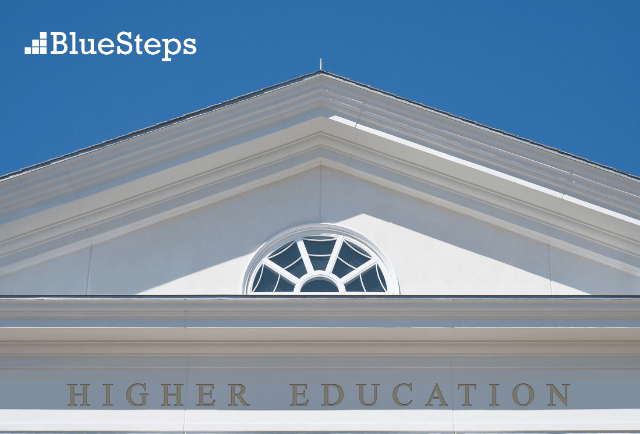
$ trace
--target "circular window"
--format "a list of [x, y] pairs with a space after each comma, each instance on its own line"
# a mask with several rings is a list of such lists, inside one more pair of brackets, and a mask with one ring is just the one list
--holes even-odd
[[275, 236], [262, 246], [252, 260], [244, 279], [245, 294], [378, 294], [398, 294], [398, 284], [394, 273], [381, 251], [362, 235], [348, 229], [333, 225], [323, 224], [296, 227]]

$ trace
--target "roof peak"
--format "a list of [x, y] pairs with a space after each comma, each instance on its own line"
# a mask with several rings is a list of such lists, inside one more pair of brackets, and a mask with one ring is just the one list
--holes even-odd
[[310, 73], [212, 105], [127, 134], [80, 149], [0, 176], [0, 182], [91, 152], [107, 147], [112, 145], [200, 115], [215, 111], [234, 104], [274, 91], [287, 86], [319, 76], [324, 76], [342, 81], [348, 84], [362, 88], [416, 107], [430, 111], [465, 123], [474, 126], [515, 139], [529, 145], [564, 156], [636, 181], [640, 181], [640, 177], [588, 159], [516, 135], [511, 133], [464, 118], [383, 90], [330, 72], [326, 70], [320, 69]]

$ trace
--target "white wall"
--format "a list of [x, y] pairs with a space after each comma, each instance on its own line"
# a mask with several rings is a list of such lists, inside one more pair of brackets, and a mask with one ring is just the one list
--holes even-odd
[[307, 171], [137, 231], [49, 261], [0, 277], [0, 294], [242, 294], [241, 284], [247, 264], [261, 243], [282, 230], [301, 224], [322, 222], [338, 224], [358, 231], [373, 241], [385, 252], [398, 276], [401, 294], [487, 295], [640, 294], [640, 278], [594, 262], [497, 227], [326, 167]]

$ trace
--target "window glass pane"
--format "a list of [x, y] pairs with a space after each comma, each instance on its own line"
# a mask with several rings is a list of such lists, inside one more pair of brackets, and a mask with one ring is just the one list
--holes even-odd
[[328, 280], [322, 279], [314, 279], [316, 280], [311, 280], [305, 283], [302, 287], [300, 292], [340, 292], [336, 285]]
[[353, 267], [356, 268], [368, 261], [370, 257], [357, 247], [352, 245], [345, 241], [342, 246], [340, 250], [339, 256], [344, 262]]
[[305, 247], [310, 256], [317, 255], [331, 255], [335, 244], [335, 239], [321, 239], [317, 238], [311, 239], [306, 239], [305, 237], [304, 241]]
[[279, 249], [273, 254], [269, 257], [272, 261], [283, 268], [286, 268], [292, 264], [298, 259], [301, 258], [301, 255], [297, 245], [295, 242], [291, 242], [283, 248]]
[[293, 244], [293, 242], [288, 242], [290, 243], [285, 244], [279, 248], [275, 250], [272, 254], [269, 255], [270, 258], [274, 257], [279, 254], [285, 250]]
[[331, 256], [318, 256], [316, 257], [312, 256], [311, 255], [310, 260], [315, 271], [316, 270], [326, 270], [330, 257]]
[[353, 243], [348, 241], [347, 242], [351, 248], [352, 248], [359, 253], [368, 258], [370, 258], [370, 255], [364, 250]]
[[345, 264], [340, 258], [338, 258], [333, 268], [333, 274], [335, 274], [338, 278], [342, 278], [343, 277], [352, 271], [353, 271], [354, 268], [350, 267], [351, 266]]
[[254, 292], [273, 292], [275, 288], [278, 281], [278, 275], [267, 267], [263, 265], [262, 267], [261, 273], [259, 272], [256, 276], [256, 280], [260, 279], [259, 280], [255, 287]]
[[350, 282], [344, 286], [347, 292], [364, 292], [364, 289], [361, 282], [360, 277], [361, 276], [358, 276]]
[[299, 278], [306, 274], [306, 268], [302, 259], [300, 258], [293, 264], [286, 268], [290, 273]]
[[364, 285], [366, 292], [386, 292], [378, 276], [377, 267], [378, 266], [374, 266], [361, 275], [362, 281]]
[[294, 289], [294, 285], [283, 277], [280, 277], [277, 287], [274, 292], [293, 292]]
[[387, 287], [383, 272], [382, 271], [378, 265], [377, 263], [376, 265], [376, 269], [378, 276], [385, 291], [387, 290]]

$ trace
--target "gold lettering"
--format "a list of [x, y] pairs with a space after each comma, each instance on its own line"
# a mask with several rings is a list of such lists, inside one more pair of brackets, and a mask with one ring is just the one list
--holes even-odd
[[[227, 406], [238, 406], [238, 404], [236, 404], [236, 397], [240, 401], [243, 406], [251, 406], [247, 403], [246, 403], [242, 396], [246, 391], [246, 389], [244, 385], [240, 384], [228, 384], [231, 388], [231, 403]], [[236, 392], [235, 390], [238, 385], [240, 387], [240, 391]]]
[[[292, 404], [289, 406], [307, 406], [308, 404], [308, 398], [304, 403], [300, 404], [299, 404], [297, 400], [298, 396], [301, 396], [304, 400], [305, 396], [305, 393], [307, 388], [307, 384], [290, 384], [292, 387]], [[304, 390], [302, 392], [298, 392], [297, 388], [299, 387], [304, 387]]]
[[[213, 388], [214, 390], [214, 384], [196, 384], [199, 388], [199, 404], [195, 405], [197, 406], [214, 406], [215, 400], [214, 398], [210, 403], [206, 403], [206, 404], [203, 402], [204, 396], [209, 396], [207, 397], [212, 398]], [[202, 388], [206, 386], [211, 388], [210, 392], [204, 393]]]
[[75, 403], [75, 397], [78, 396], [82, 396], [83, 398], [83, 403], [79, 406], [90, 406], [87, 401], [88, 401], [88, 391], [87, 389], [90, 384], [80, 384], [83, 388], [83, 392], [81, 393], [75, 393], [75, 386], [78, 384], [66, 384], [71, 387], [70, 388], [70, 402], [67, 406], [77, 406]]
[[164, 388], [164, 403], [160, 406], [171, 406], [168, 401], [170, 395], [171, 396], [175, 396], [176, 398], [176, 404], [173, 405], [175, 406], [183, 406], [181, 403], [181, 386], [184, 384], [174, 384], [175, 387], [176, 385], [176, 393], [169, 393], [168, 391], [168, 387], [172, 385], [170, 384], [161, 384]]
[[[525, 383], [521, 383], [515, 387], [512, 394], [514, 402], [519, 406], [526, 406], [530, 405], [533, 401], [534, 397], [534, 392], [533, 388], [529, 385]], [[527, 387], [529, 392], [529, 398], [526, 404], [519, 403], [521, 402], [518, 399], [517, 393], [519, 389], [523, 385]]]
[[412, 390], [412, 383], [403, 383], [399, 384], [394, 388], [392, 396], [395, 403], [399, 406], [408, 406], [412, 403], [412, 399], [407, 403], [401, 403], [398, 398], [398, 391], [400, 387], [404, 386], [408, 387], [411, 392]]
[[141, 386], [145, 392], [146, 392], [146, 383], [135, 383], [130, 386], [127, 390], [126, 394], [126, 398], [130, 405], [138, 407], [145, 406], [146, 404], [146, 398], [148, 394], [148, 393], [140, 393], [141, 399], [142, 399], [140, 404], [138, 404], [134, 403], [131, 396], [132, 390], [135, 386]]
[[445, 401], [442, 394], [438, 384], [436, 383], [429, 400], [427, 404], [424, 406], [432, 406], [431, 402], [433, 399], [437, 399], [441, 401], [442, 402], [438, 405], [441, 406], [448, 406]]
[[459, 391], [461, 386], [463, 386], [465, 389], [465, 403], [461, 406], [472, 406], [469, 402], [469, 397], [470, 393], [469, 392], [469, 388], [472, 387], [476, 390], [476, 384], [458, 384], [458, 389]]
[[[321, 405], [324, 406], [335, 406], [341, 403], [344, 397], [343, 389], [338, 385], [336, 384], [322, 384], [323, 387], [324, 385], [324, 404]], [[329, 403], [329, 387], [333, 387], [337, 389], [339, 396], [338, 394], [338, 399], [333, 403]]]
[[379, 386], [379, 384], [371, 384], [374, 388], [374, 393], [373, 402], [372, 402], [368, 404], [364, 402], [364, 396], [363, 398], [364, 392], [364, 386], [366, 386], [366, 384], [357, 384], [359, 387], [359, 400], [362, 406], [374, 406], [377, 401], [377, 386]]
[[555, 393], [557, 397], [561, 400], [564, 405], [567, 406], [568, 391], [567, 389], [570, 384], [561, 384], [565, 387], [565, 391], [564, 398], [553, 384], [548, 384], [546, 385], [550, 387], [550, 404], [547, 406], [556, 406], [553, 401], [553, 397], [554, 393]]
[[489, 405], [492, 406], [499, 406], [499, 404], [497, 404], [497, 386], [499, 386], [499, 384], [490, 384], [492, 387], [492, 404]]
[[110, 402], [110, 386], [114, 385], [112, 384], [102, 384], [105, 386], [106, 390], [106, 397], [105, 404], [102, 405], [104, 406], [112, 406], [112, 404]]

